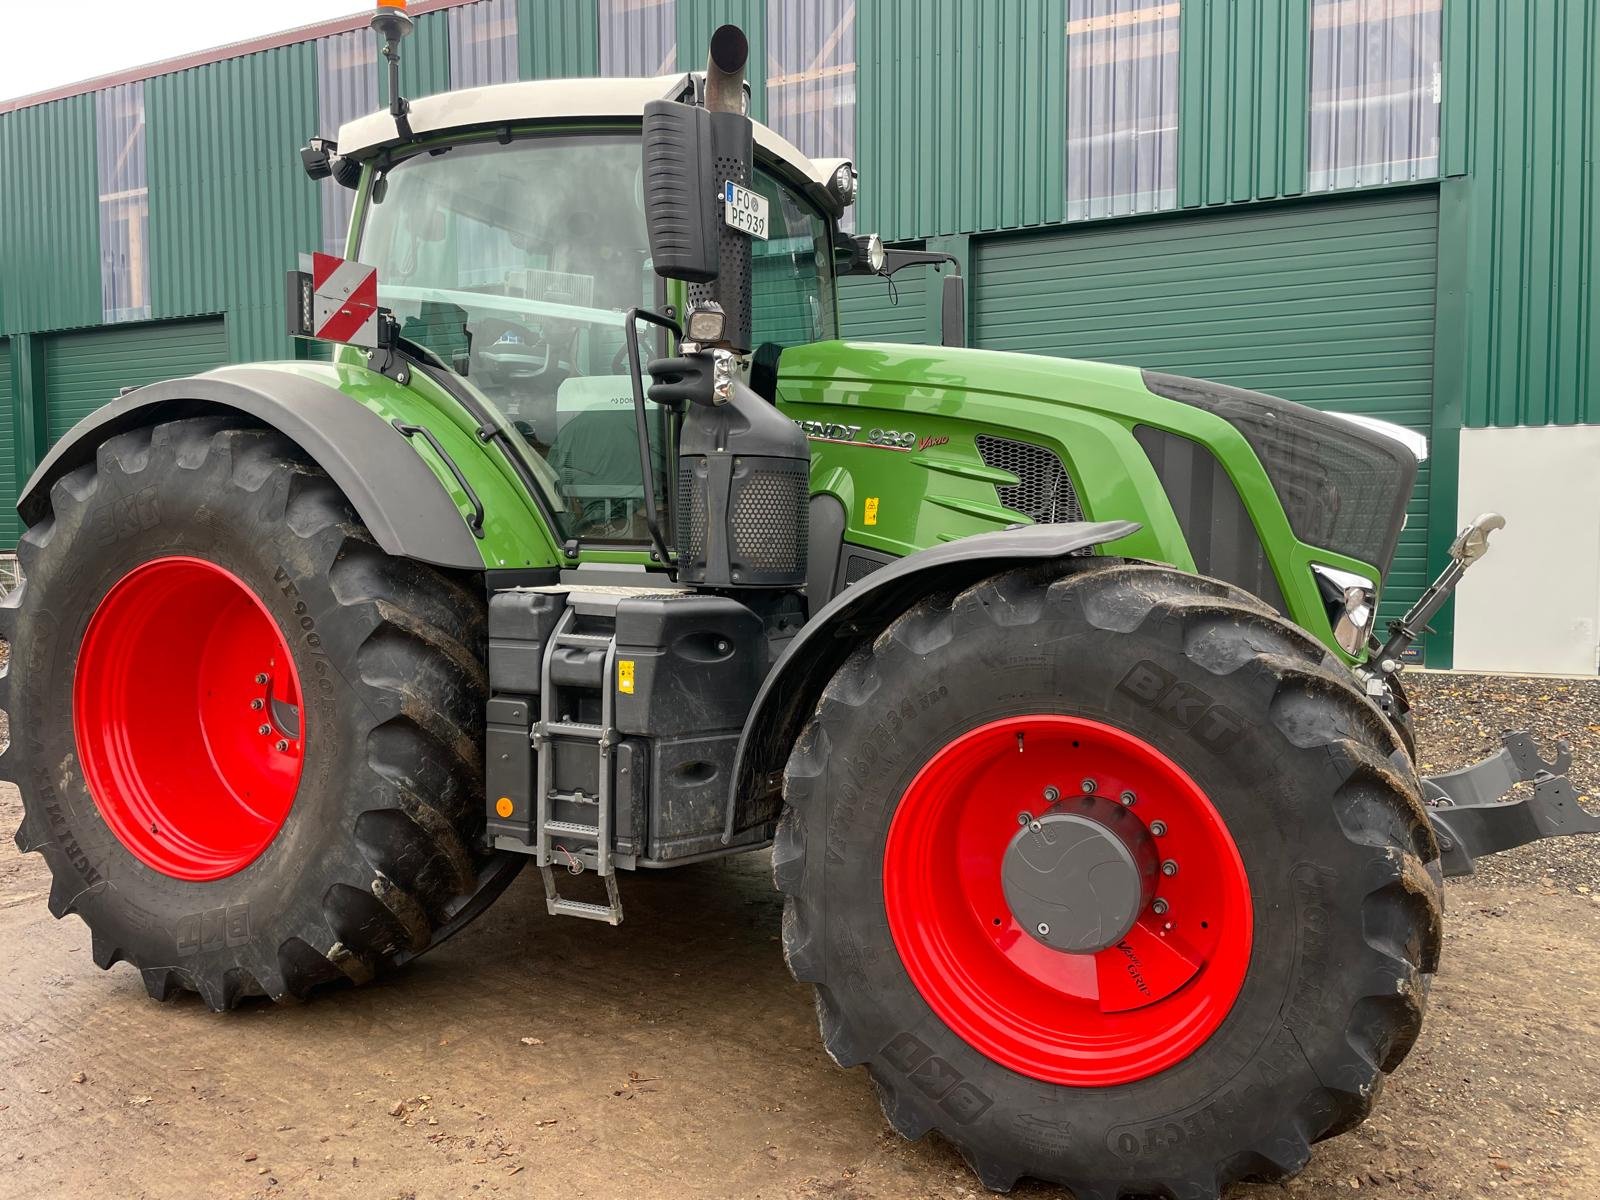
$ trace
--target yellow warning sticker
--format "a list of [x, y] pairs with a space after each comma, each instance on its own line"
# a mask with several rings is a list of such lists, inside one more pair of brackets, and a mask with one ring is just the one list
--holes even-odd
[[618, 674], [617, 683], [618, 692], [626, 694], [633, 694], [635, 690], [635, 660], [618, 660], [617, 667]]
[[877, 523], [879, 507], [879, 497], [866, 497], [864, 511], [864, 525], [874, 527]]

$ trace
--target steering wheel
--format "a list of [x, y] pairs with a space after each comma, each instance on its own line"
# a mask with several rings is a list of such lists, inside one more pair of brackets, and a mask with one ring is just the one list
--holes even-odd
[[499, 318], [485, 317], [473, 322], [469, 374], [477, 374], [489, 380], [502, 383], [531, 382], [544, 376], [552, 367], [553, 351], [548, 339], [526, 326]]

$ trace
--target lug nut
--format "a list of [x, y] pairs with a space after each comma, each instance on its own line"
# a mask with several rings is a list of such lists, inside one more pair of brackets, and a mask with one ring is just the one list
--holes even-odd
[[259, 698], [250, 701], [250, 706], [253, 711], [260, 711], [264, 706], [264, 701]]
[[1125, 790], [1120, 793], [1119, 800], [1125, 806], [1133, 806], [1136, 801], [1136, 795], [1130, 790]]
[[1178, 872], [1178, 863], [1174, 860], [1166, 860], [1161, 865], [1161, 870], [1163, 875], [1169, 877], [1175, 876]]
[[1060, 790], [1053, 786], [1047, 786], [1043, 792], [1043, 797], [1047, 803], [1054, 803], [1060, 799]]
[[1080, 785], [1080, 789], [1083, 794], [1090, 795], [1094, 794], [1097, 788], [1096, 780], [1090, 778], [1084, 778]]
[[280, 752], [285, 752], [288, 748], [288, 742], [280, 738], [275, 744], [275, 749]]
[[264, 673], [257, 673], [254, 678], [255, 683], [260, 684], [264, 684], [268, 683], [269, 679], [268, 675]]
[[1167, 832], [1167, 827], [1164, 821], [1156, 820], [1151, 822], [1149, 828], [1152, 835], [1157, 837], [1164, 836]]
[[271, 731], [270, 726], [266, 724], [263, 724], [258, 727], [258, 733], [263, 736], [268, 735]]
[[1022, 826], [1028, 826], [1033, 820], [1031, 813], [1024, 811], [1018, 813], [1018, 823]]
[[1152, 911], [1157, 915], [1163, 915], [1167, 913], [1169, 909], [1169, 904], [1165, 899], [1157, 897], [1152, 904]]
[[1042, 922], [1037, 925], [1037, 930], [1040, 936], [1048, 936], [1050, 929], [1049, 924]]

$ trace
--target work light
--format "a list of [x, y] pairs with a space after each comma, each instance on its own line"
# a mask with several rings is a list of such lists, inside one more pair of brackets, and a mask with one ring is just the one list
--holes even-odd
[[685, 324], [685, 338], [689, 341], [699, 343], [715, 343], [723, 340], [726, 324], [726, 316], [724, 310], [715, 302], [708, 301], [697, 305], [688, 314]]

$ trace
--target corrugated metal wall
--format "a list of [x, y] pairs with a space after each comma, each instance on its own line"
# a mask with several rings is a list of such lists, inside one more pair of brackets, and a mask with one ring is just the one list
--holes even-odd
[[598, 48], [600, 73], [609, 76], [651, 76], [667, 73], [678, 69], [676, 0], [598, 0]]
[[296, 347], [284, 331], [283, 278], [299, 252], [320, 245], [319, 190], [303, 173], [296, 150], [317, 126], [316, 55], [310, 42], [157, 77], [147, 82], [147, 101], [153, 316], [164, 318], [227, 312], [229, 341], [235, 358], [246, 360], [291, 357]]
[[[414, 32], [403, 44], [401, 64], [401, 90], [403, 95], [412, 98], [434, 94], [448, 90], [450, 85], [449, 32], [449, 10], [434, 12], [416, 17]], [[387, 71], [385, 66], [380, 72], [380, 99], [382, 104], [388, 104]]]
[[1308, 0], [1181, 0], [1180, 65], [1179, 204], [1184, 207], [1223, 204], [1295, 195], [1304, 191], [1306, 175]]
[[1065, 0], [996, 0], [982, 4], [918, 0], [877, 0], [861, 4], [857, 17], [858, 77], [858, 157], [863, 185], [857, 226], [896, 240], [1033, 225], [1060, 220], [1064, 212], [1065, 76]]
[[1600, 45], [1600, 6], [1592, 0], [1541, 0], [1536, 4], [1504, 4], [1489, 0], [1452, 0], [1445, 8], [1444, 172], [1467, 176], [1446, 190], [1446, 205], [1455, 205], [1456, 242], [1447, 253], [1460, 256], [1458, 326], [1450, 331], [1463, 356], [1464, 421], [1467, 426], [1600, 422], [1600, 312], [1594, 291], [1600, 283]]
[[[378, 56], [375, 37], [367, 30], [353, 30], [320, 39], [315, 44], [318, 111], [316, 134], [337, 140], [341, 125], [372, 111], [378, 106]], [[320, 201], [322, 233], [321, 247], [327, 254], [343, 254], [355, 193], [330, 177], [317, 183]]]
[[86, 94], [0, 115], [0, 263], [5, 264], [0, 283], [0, 333], [99, 324], [102, 313], [99, 242], [99, 216], [94, 95]]
[[520, 55], [520, 79], [535, 79], [591, 76], [599, 73], [597, 20], [594, 0], [553, 2], [549, 0], [518, 0]]
[[513, 81], [519, 77], [519, 39], [518, 16], [515, 0], [479, 0], [479, 2], [453, 8], [447, 11], [450, 86], [455, 89], [488, 85]]

